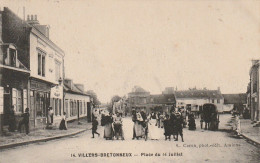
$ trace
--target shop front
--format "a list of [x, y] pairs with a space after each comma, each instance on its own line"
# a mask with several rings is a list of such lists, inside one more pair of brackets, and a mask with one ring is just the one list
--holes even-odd
[[50, 105], [50, 99], [51, 83], [46, 82], [34, 79], [31, 79], [30, 82], [30, 122], [31, 120], [33, 125], [34, 123], [34, 127], [39, 128], [43, 128], [46, 126], [47, 122], [47, 113], [48, 113], [47, 109]]
[[54, 113], [54, 122], [53, 122], [55, 126], [58, 126], [60, 121], [61, 121], [62, 116], [64, 111], [63, 108], [63, 95], [64, 97], [63, 90], [63, 86], [59, 85], [57, 85], [51, 88], [50, 97], [50, 105], [53, 109]]

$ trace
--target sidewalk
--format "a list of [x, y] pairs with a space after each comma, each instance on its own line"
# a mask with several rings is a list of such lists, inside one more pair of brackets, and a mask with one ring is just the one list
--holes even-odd
[[80, 120], [81, 124], [79, 126], [77, 120], [73, 122], [68, 122], [68, 130], [59, 130], [58, 128], [50, 129], [52, 130], [42, 129], [36, 129], [32, 130], [27, 136], [25, 133], [13, 132], [15, 133], [8, 132], [8, 136], [1, 136], [0, 143], [0, 149], [3, 149], [17, 146], [22, 145], [38, 142], [51, 140], [60, 138], [74, 135], [85, 131], [89, 129], [91, 129], [91, 123], [88, 123], [87, 120], [83, 119]]
[[260, 127], [253, 127], [252, 123], [251, 125], [251, 120], [249, 119], [242, 119], [240, 120], [241, 124], [241, 132], [244, 137], [258, 144], [259, 146], [260, 144]]

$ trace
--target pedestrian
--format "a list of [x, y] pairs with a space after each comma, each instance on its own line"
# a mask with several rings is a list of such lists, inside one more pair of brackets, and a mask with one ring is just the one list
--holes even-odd
[[26, 108], [25, 111], [26, 112], [22, 114], [23, 119], [19, 122], [18, 129], [18, 130], [21, 134], [21, 128], [23, 124], [25, 126], [25, 130], [27, 135], [29, 134], [29, 115], [30, 117], [29, 112], [29, 108]]
[[60, 124], [59, 129], [62, 130], [67, 130], [67, 125], [66, 116], [66, 112], [63, 112], [63, 114]]
[[136, 113], [136, 121], [134, 123], [134, 128], [135, 138], [139, 139], [140, 138], [144, 136], [144, 130], [142, 125], [144, 121], [140, 112], [139, 113], [139, 109]]
[[191, 114], [190, 117], [188, 127], [189, 125], [189, 130], [195, 130], [196, 129], [196, 125], [195, 121], [194, 114]]
[[174, 127], [175, 125], [174, 129], [175, 127], [174, 131], [175, 130], [176, 137], [175, 141], [178, 141], [178, 135], [180, 135], [182, 139], [182, 142], [184, 142], [183, 135], [183, 118], [179, 112], [178, 111], [177, 109], [175, 112], [176, 119], [175, 117]]
[[157, 124], [158, 122], [158, 118], [156, 114], [157, 113], [153, 113], [152, 111], [152, 115], [151, 113], [149, 119], [150, 119], [150, 123], [148, 124], [149, 132], [149, 136], [151, 140], [158, 140], [160, 137], [162, 133], [161, 132], [161, 128], [158, 128]]
[[160, 114], [161, 116], [160, 112], [158, 112], [156, 118], [156, 124], [158, 127], [159, 129], [160, 127]]
[[112, 140], [114, 135], [113, 126], [112, 127], [113, 120], [112, 113], [109, 113], [109, 115], [106, 115], [102, 118], [104, 118], [103, 122], [104, 120], [104, 138], [106, 138], [106, 140]]
[[15, 132], [16, 126], [16, 121], [15, 116], [14, 105], [12, 105], [10, 110], [8, 118], [9, 118], [9, 122], [8, 120], [9, 124], [9, 126], [8, 130], [11, 132]]
[[47, 129], [51, 128], [50, 127], [51, 124], [52, 126], [53, 122], [53, 111], [52, 107], [49, 106], [48, 109], [47, 122]]
[[165, 140], [169, 139], [169, 142], [171, 140], [171, 136], [173, 133], [173, 129], [170, 123], [170, 118], [168, 114], [166, 114], [166, 117], [163, 121], [164, 126], [164, 130]]
[[133, 141], [136, 137], [135, 128], [135, 122], [137, 121], [136, 112], [134, 108], [132, 111], [132, 121], [134, 122], [133, 129], [133, 139], [132, 137]]
[[121, 137], [121, 139], [124, 140], [124, 136], [123, 127], [121, 126], [123, 126], [122, 122], [122, 118], [120, 114], [121, 113], [117, 113], [117, 117], [114, 118], [113, 126], [114, 125], [115, 136], [117, 139], [117, 141], [120, 135]]
[[94, 134], [98, 134], [99, 137], [101, 135], [97, 132], [98, 122], [96, 117], [95, 116], [92, 122], [92, 133], [93, 137], [91, 138], [94, 138]]

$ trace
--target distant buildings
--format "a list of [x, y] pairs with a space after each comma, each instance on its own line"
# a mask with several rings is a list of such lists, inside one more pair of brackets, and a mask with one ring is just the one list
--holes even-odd
[[224, 99], [220, 91], [220, 89], [216, 90], [205, 90], [207, 89], [199, 90], [195, 89], [178, 91], [180, 90], [175, 90], [171, 87], [167, 87], [162, 93], [162, 94], [155, 95], [151, 95], [147, 90], [146, 92], [143, 88], [136, 86], [135, 86], [132, 91], [133, 92], [128, 93], [128, 106], [131, 108], [144, 108], [148, 113], [152, 110], [157, 111], [164, 111], [168, 112], [175, 107], [182, 108], [190, 109], [192, 111], [199, 111], [203, 104], [208, 103], [214, 103], [217, 107], [219, 112], [223, 112], [223, 109]]

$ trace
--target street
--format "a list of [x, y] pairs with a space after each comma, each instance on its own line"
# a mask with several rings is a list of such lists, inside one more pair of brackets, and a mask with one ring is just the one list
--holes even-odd
[[[101, 133], [101, 137], [96, 136], [93, 140], [90, 130], [79, 135], [58, 140], [18, 147], [13, 149], [5, 150], [0, 153], [1, 162], [173, 162], [225, 162], [258, 162], [260, 158], [260, 149], [248, 143], [243, 139], [234, 138], [231, 133], [222, 130], [226, 124], [220, 124], [220, 131], [211, 131], [200, 129], [198, 120], [196, 120], [197, 130], [193, 131], [189, 131], [186, 127], [183, 131], [184, 133], [184, 142], [171, 140], [164, 141], [163, 128], [160, 140], [149, 140], [145, 141], [144, 139], [132, 140], [132, 131], [133, 123], [130, 118], [123, 118], [123, 124], [126, 140], [105, 140], [103, 137], [103, 127], [99, 125], [98, 132]], [[219, 120], [223, 123], [231, 116], [229, 115], [221, 115]], [[119, 157], [118, 153], [128, 153], [123, 157]], [[104, 153], [114, 153], [115, 158], [110, 154], [106, 154], [106, 158]]]

